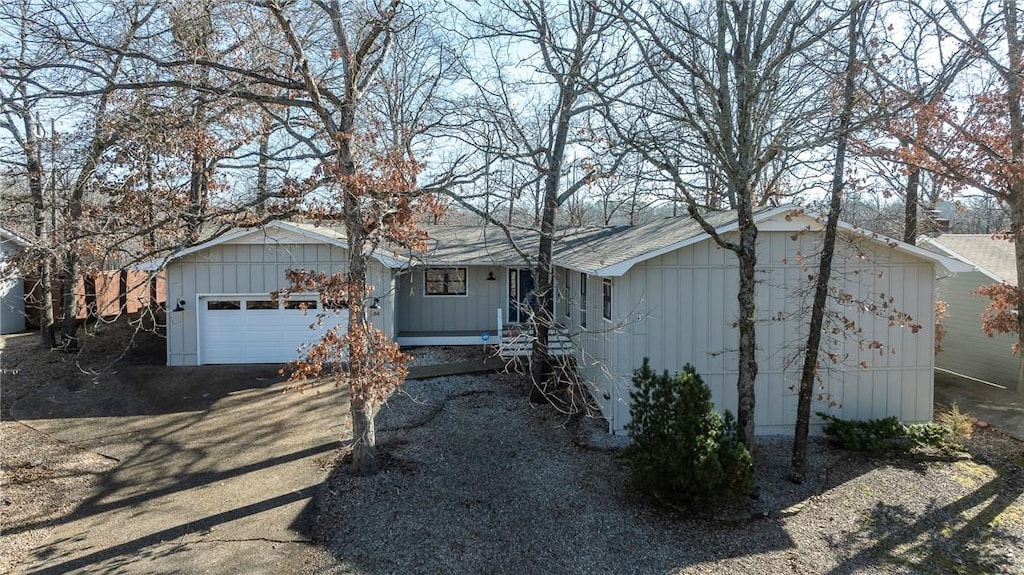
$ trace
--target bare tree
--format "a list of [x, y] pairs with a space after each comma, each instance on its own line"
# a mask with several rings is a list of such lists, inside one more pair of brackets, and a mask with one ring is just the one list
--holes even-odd
[[[598, 4], [582, 0], [494, 0], [482, 16], [468, 16], [477, 29], [474, 40], [489, 54], [489, 62], [477, 62], [473, 77], [486, 140], [471, 142], [494, 163], [507, 166], [510, 172], [521, 176], [513, 190], [531, 190], [534, 194], [534, 226], [539, 232], [539, 245], [532, 266], [535, 284], [531, 316], [535, 335], [531, 356], [532, 402], [545, 401], [544, 387], [550, 360], [548, 348], [553, 319], [553, 248], [557, 238], [558, 210], [601, 172], [612, 172], [614, 164], [601, 168], [594, 149], [608, 150], [607, 143], [599, 142], [587, 121], [596, 117], [595, 94], [616, 82], [626, 55], [614, 18], [600, 10]], [[511, 213], [513, 197], [508, 198]]]
[[[814, 148], [822, 143], [821, 119], [828, 115], [821, 95], [825, 81], [814, 62], [822, 55], [821, 39], [831, 34], [845, 16], [822, 2], [719, 0], [694, 3], [678, 1], [642, 5], [626, 2], [617, 3], [616, 11], [632, 34], [649, 76], [646, 84], [625, 86], [609, 103], [609, 112], [622, 137], [668, 177], [689, 213], [718, 244], [736, 255], [739, 271], [738, 302], [738, 396], [737, 419], [745, 445], [753, 447], [755, 399], [754, 384], [758, 370], [756, 334], [756, 239], [755, 209], [780, 191], [780, 181]], [[720, 235], [702, 216], [703, 210], [723, 204], [736, 211], [739, 227], [735, 236]]]
[[847, 147], [854, 121], [853, 117], [857, 90], [857, 77], [860, 69], [858, 50], [869, 3], [863, 3], [859, 0], [852, 0], [849, 9], [850, 13], [845, 67], [836, 130], [835, 156], [829, 195], [829, 206], [817, 273], [814, 277], [814, 293], [808, 334], [798, 393], [798, 404], [792, 456], [792, 478], [798, 482], [803, 482], [806, 471], [806, 457], [813, 390], [820, 360], [819, 355], [825, 310], [828, 300], [840, 213], [843, 205]]
[[2, 32], [4, 36], [0, 64], [2, 70], [3, 90], [0, 94], [3, 116], [0, 126], [14, 139], [17, 150], [14, 154], [4, 154], [4, 164], [15, 166], [15, 173], [25, 177], [30, 198], [33, 235], [32, 260], [38, 262], [41, 307], [40, 316], [42, 345], [49, 348], [56, 346], [54, 306], [50, 288], [53, 280], [52, 229], [48, 216], [42, 139], [43, 127], [39, 122], [42, 75], [49, 56], [34, 24], [40, 16], [40, 9], [26, 0], [17, 3], [5, 4], [2, 14], [3, 20]]

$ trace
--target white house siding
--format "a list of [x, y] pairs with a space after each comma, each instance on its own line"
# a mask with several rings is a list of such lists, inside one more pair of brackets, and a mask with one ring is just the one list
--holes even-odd
[[[285, 272], [290, 269], [307, 269], [333, 273], [347, 271], [347, 250], [326, 244], [274, 244], [252, 243], [251, 240], [216, 245], [173, 261], [167, 268], [167, 298], [169, 309], [173, 308], [180, 299], [186, 301], [184, 312], [168, 312], [167, 338], [168, 365], [198, 365], [197, 314], [200, 294], [266, 294], [286, 286]], [[370, 284], [376, 287], [372, 297], [380, 297], [381, 310], [368, 310], [372, 324], [393, 337], [393, 296], [390, 271], [375, 261], [371, 261], [368, 271]]]
[[937, 279], [936, 298], [948, 303], [948, 315], [940, 321], [947, 330], [941, 344], [942, 350], [936, 356], [936, 367], [1010, 388], [1017, 384], [1020, 357], [1011, 354], [1011, 349], [1016, 338], [1003, 334], [990, 337], [981, 331], [981, 315], [990, 299], [972, 294], [978, 287], [995, 283], [991, 278], [979, 272], [970, 272]]
[[[467, 272], [467, 296], [424, 296], [424, 269], [418, 269], [399, 275], [397, 283], [397, 330], [399, 334], [414, 332], [482, 333], [486, 331], [495, 333], [497, 329], [497, 309], [501, 308], [507, 315], [508, 299], [507, 291], [508, 273], [506, 268], [494, 266], [469, 266]], [[495, 280], [487, 280], [488, 273], [493, 273]]]
[[0, 245], [0, 334], [6, 334], [22, 332], [26, 329], [25, 318], [25, 305], [23, 280], [13, 267], [7, 264], [7, 260], [21, 249], [12, 242], [2, 241]]
[[[585, 374], [602, 388], [594, 397], [609, 395], [616, 400], [606, 414], [613, 432], [622, 432], [629, 419], [629, 393], [631, 373], [649, 356], [653, 370], [679, 371], [686, 362], [694, 365], [711, 389], [715, 405], [735, 412], [737, 402], [736, 377], [738, 330], [735, 326], [737, 311], [737, 272], [734, 255], [708, 240], [641, 263], [615, 281], [614, 302], [618, 330], [602, 341], [581, 337], [583, 355], [618, 357], [611, 366], [589, 366]], [[896, 252], [882, 244], [861, 242], [866, 259], [858, 258], [851, 246], [841, 244], [835, 264], [833, 285], [854, 296], [853, 303], [832, 307], [858, 323], [864, 332], [844, 338], [827, 337], [824, 343], [833, 351], [850, 354], [837, 364], [824, 366], [813, 410], [827, 410], [841, 417], [861, 419], [894, 415], [905, 421], [929, 420], [932, 414], [933, 320], [933, 263]], [[800, 365], [798, 351], [805, 339], [812, 294], [799, 295], [816, 269], [816, 261], [801, 258], [818, 250], [818, 236], [762, 231], [758, 241], [758, 362], [756, 421], [761, 434], [793, 433]], [[889, 312], [881, 307], [882, 294], [894, 298], [895, 308], [910, 314], [921, 327], [915, 335], [907, 328], [889, 325]], [[874, 302], [880, 307], [881, 318], [859, 311], [859, 302]], [[875, 340], [885, 342], [885, 353], [859, 346]], [[590, 304], [600, 321], [600, 295]], [[604, 351], [617, 348], [618, 354], [609, 355]]]

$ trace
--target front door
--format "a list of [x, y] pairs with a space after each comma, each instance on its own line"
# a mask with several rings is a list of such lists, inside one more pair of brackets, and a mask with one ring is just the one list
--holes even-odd
[[509, 269], [508, 291], [509, 295], [508, 318], [509, 323], [524, 323], [529, 321], [535, 283], [531, 269]]

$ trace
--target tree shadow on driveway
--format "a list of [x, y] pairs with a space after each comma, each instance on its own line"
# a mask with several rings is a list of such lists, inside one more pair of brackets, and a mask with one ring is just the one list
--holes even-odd
[[[12, 405], [12, 415], [51, 437], [118, 459], [118, 464], [101, 478], [98, 488], [55, 528], [53, 539], [29, 554], [33, 572], [54, 572], [112, 570], [134, 572], [219, 571], [257, 572], [282, 562], [291, 543], [308, 541], [309, 500], [327, 473], [324, 461], [350, 433], [346, 393], [332, 387], [300, 393], [290, 391], [272, 366], [247, 366], [180, 368], [146, 366], [123, 368], [105, 375], [95, 384], [81, 390], [54, 381], [44, 392]], [[17, 525], [5, 532], [30, 530], [36, 525]], [[232, 562], [224, 557], [228, 552], [238, 557]], [[222, 542], [223, 551], [211, 542]]]
[[[922, 498], [923, 504], [913, 507], [886, 495], [884, 485], [880, 485], [880, 500], [864, 512], [857, 530], [829, 536], [829, 542], [849, 558], [843, 563], [828, 571], [828, 575], [851, 575], [866, 565], [899, 565], [915, 572], [954, 573], [1017, 573], [1022, 565], [1020, 554], [1024, 546], [1024, 532], [1020, 529], [1024, 515], [1024, 470], [1015, 466], [993, 467], [978, 464], [971, 459], [951, 463], [944, 473], [922, 473], [922, 490], [934, 493]], [[960, 496], [950, 498], [943, 482], [959, 487]], [[865, 482], [863, 476], [856, 481]]]

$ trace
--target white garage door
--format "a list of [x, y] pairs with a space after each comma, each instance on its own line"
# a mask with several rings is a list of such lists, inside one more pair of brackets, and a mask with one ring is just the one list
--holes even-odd
[[[200, 360], [203, 364], [284, 363], [298, 358], [300, 345], [316, 341], [332, 325], [347, 325], [348, 313], [343, 310], [336, 314], [332, 312], [325, 318], [324, 326], [316, 330], [310, 328], [320, 310], [318, 301], [313, 297], [291, 299], [274, 303], [267, 294], [246, 296], [205, 296], [200, 298], [199, 312]], [[302, 309], [303, 304], [308, 310], [305, 314]]]

